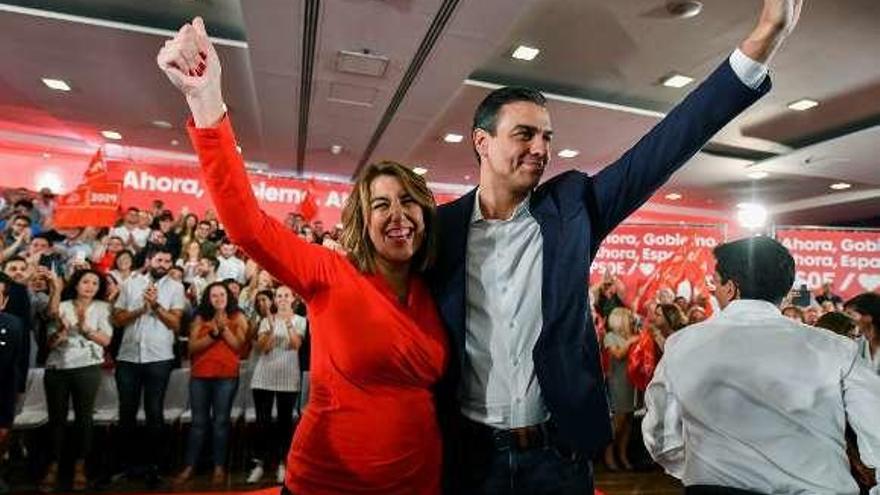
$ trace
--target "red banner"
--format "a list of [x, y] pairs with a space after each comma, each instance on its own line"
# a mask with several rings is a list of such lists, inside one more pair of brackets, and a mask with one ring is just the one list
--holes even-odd
[[108, 227], [113, 225], [119, 216], [119, 209], [122, 199], [122, 187], [120, 183], [108, 180], [106, 167], [102, 152], [99, 148], [92, 158], [84, 175], [82, 184], [74, 191], [61, 197], [58, 202], [53, 218], [53, 227], [58, 228], [64, 228], [88, 226]]
[[[689, 294], [693, 289], [703, 287], [706, 275], [711, 275], [713, 268], [711, 250], [725, 241], [725, 231], [724, 226], [675, 224], [622, 224], [604, 240], [590, 269], [590, 285], [598, 283], [606, 272], [619, 278], [627, 288], [628, 299], [639, 299], [630, 302], [640, 303], [650, 296], [645, 291], [653, 293], [663, 287], [668, 287], [674, 291]], [[658, 280], [658, 274], [670, 280]]]
[[832, 283], [833, 291], [845, 300], [860, 293], [880, 290], [880, 230], [807, 229], [792, 227], [777, 227], [776, 237], [791, 253], [795, 259], [796, 277], [796, 285], [805, 284], [811, 289], [818, 290], [824, 282]]
[[[133, 206], [148, 208], [155, 199], [162, 200], [167, 208], [176, 213], [185, 208], [201, 216], [205, 210], [213, 208], [201, 177], [201, 170], [196, 167], [174, 166], [161, 166], [115, 162], [108, 162], [109, 178], [122, 182], [122, 202], [124, 207]], [[351, 184], [277, 177], [259, 173], [249, 173], [252, 188], [262, 208], [268, 213], [280, 219], [291, 213], [305, 213], [329, 226], [340, 222], [342, 208], [351, 190]], [[455, 195], [434, 192], [438, 204], [455, 199]], [[315, 201], [307, 200], [310, 195]]]

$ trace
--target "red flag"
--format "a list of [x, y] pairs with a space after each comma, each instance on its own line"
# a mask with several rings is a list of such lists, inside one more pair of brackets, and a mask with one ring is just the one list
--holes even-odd
[[84, 174], [84, 183], [88, 184], [94, 181], [105, 180], [107, 173], [107, 168], [103, 156], [101, 148], [99, 148], [91, 159], [87, 168]]
[[695, 246], [691, 239], [679, 248], [673, 256], [660, 263], [654, 272], [642, 285], [637, 291], [633, 306], [639, 314], [646, 314], [647, 305], [662, 288], [668, 288], [675, 292], [681, 282], [689, 282], [693, 295], [709, 296], [709, 290], [707, 280], [714, 270], [714, 258], [709, 248]]
[[317, 215], [319, 208], [315, 199], [315, 195], [313, 191], [314, 182], [310, 180], [303, 200], [300, 207], [300, 213], [305, 220], [309, 222]]
[[83, 176], [83, 182], [72, 192], [60, 197], [53, 218], [53, 227], [58, 228], [69, 228], [90, 226], [101, 227], [112, 227], [118, 218], [118, 213], [121, 203], [122, 186], [119, 181], [107, 181], [107, 168], [100, 148], [92, 158]]

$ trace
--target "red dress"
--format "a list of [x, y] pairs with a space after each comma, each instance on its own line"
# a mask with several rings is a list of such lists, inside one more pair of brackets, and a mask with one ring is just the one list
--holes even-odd
[[448, 361], [448, 340], [426, 285], [418, 278], [411, 279], [407, 304], [401, 304], [381, 276], [361, 273], [346, 257], [321, 246], [304, 242], [281, 223], [261, 211], [252, 192], [228, 116], [216, 128], [196, 129], [190, 120], [189, 134], [201, 161], [205, 182], [227, 234], [263, 267], [304, 298], [308, 305], [312, 340], [310, 401], [296, 430], [287, 461], [286, 487], [298, 495], [351, 493], [415, 495], [440, 493], [441, 441], [432, 389], [444, 372]]

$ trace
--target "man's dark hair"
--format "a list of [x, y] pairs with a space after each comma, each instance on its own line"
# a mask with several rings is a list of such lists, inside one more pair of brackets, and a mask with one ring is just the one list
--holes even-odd
[[16, 221], [21, 220], [26, 221], [29, 226], [32, 225], [32, 220], [29, 216], [21, 214], [17, 214], [12, 217], [12, 222], [11, 220], [10, 224], [15, 222]]
[[713, 250], [717, 261], [716, 270], [721, 277], [721, 284], [731, 280], [737, 285], [740, 298], [762, 300], [778, 305], [788, 293], [793, 285], [795, 274], [794, 259], [784, 246], [771, 238], [760, 236], [740, 240], [720, 245]]
[[3, 261], [1, 269], [5, 271], [7, 266], [11, 263], [16, 262], [21, 262], [27, 264], [27, 260], [24, 257], [17, 255], [10, 257]]
[[21, 207], [23, 207], [29, 210], [33, 210], [34, 206], [32, 201], [28, 199], [21, 199], [17, 201], [12, 205], [16, 208]]
[[151, 247], [147, 253], [145, 259], [148, 260], [152, 259], [155, 255], [160, 254], [167, 254], [173, 258], [175, 257], [171, 249], [163, 245], [151, 245]]
[[140, 213], [140, 212], [139, 208], [132, 206], [130, 207], [128, 207], [126, 211], [127, 213], [132, 211]]
[[223, 245], [234, 245], [234, 243], [228, 237], [224, 237], [220, 240], [220, 244]]
[[875, 328], [880, 328], [880, 294], [870, 292], [866, 292], [855, 296], [844, 303], [844, 308], [852, 309], [864, 315], [871, 316], [873, 324]]
[[55, 236], [45, 232], [32, 236], [32, 240], [35, 239], [43, 239], [47, 242], [50, 247], [54, 246], [55, 240], [56, 240]]
[[206, 225], [210, 228], [212, 227], [212, 225], [210, 221], [204, 220], [202, 220], [198, 222], [197, 226]]
[[[546, 107], [546, 98], [538, 91], [531, 88], [515, 86], [509, 86], [497, 89], [488, 94], [477, 107], [474, 114], [472, 125], [472, 133], [477, 129], [482, 129], [494, 136], [496, 132], [498, 115], [503, 106], [511, 103], [520, 102], [530, 102], [542, 107]], [[479, 161], [479, 155], [477, 157]]]
[[817, 321], [815, 325], [817, 327], [833, 331], [837, 334], [847, 337], [851, 336], [856, 326], [856, 322], [846, 314], [841, 312], [830, 312], [821, 316]]

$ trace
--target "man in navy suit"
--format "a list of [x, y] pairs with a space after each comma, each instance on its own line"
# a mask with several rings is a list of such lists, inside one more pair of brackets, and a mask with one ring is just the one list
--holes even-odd
[[766, 0], [757, 26], [725, 63], [626, 154], [593, 177], [577, 171], [566, 172], [537, 187], [550, 156], [552, 127], [543, 95], [528, 88], [503, 88], [490, 93], [475, 111], [472, 137], [480, 168], [480, 187], [439, 210], [440, 245], [438, 261], [429, 277], [439, 310], [450, 333], [454, 359], [448, 379], [438, 389], [438, 405], [447, 448], [447, 491], [451, 493], [497, 494], [510, 493], [548, 494], [591, 493], [593, 483], [590, 459], [610, 438], [609, 415], [595, 334], [588, 313], [587, 283], [590, 263], [604, 237], [651, 196], [667, 179], [727, 123], [770, 89], [766, 66], [796, 24], [803, 0]]

